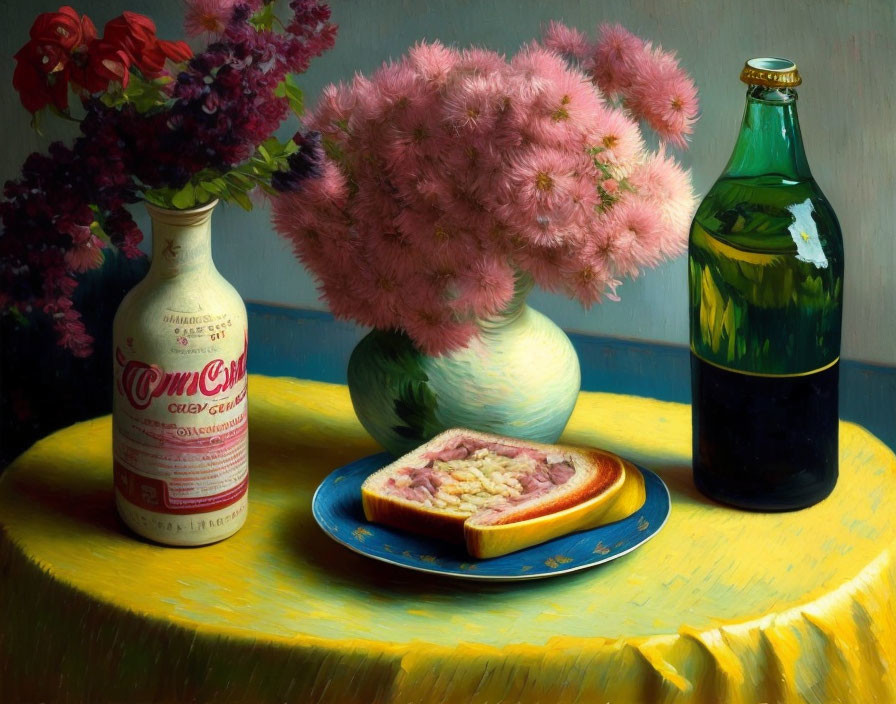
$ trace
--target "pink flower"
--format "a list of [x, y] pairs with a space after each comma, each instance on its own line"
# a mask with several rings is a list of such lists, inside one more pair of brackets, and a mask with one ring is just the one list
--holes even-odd
[[57, 335], [57, 343], [61, 346], [70, 350], [75, 357], [84, 358], [90, 356], [93, 351], [93, 338], [88, 334], [82, 321], [80, 313], [72, 307], [71, 301], [66, 299], [60, 299], [52, 315], [55, 319], [54, 328]]
[[319, 289], [328, 303], [329, 309], [336, 318], [348, 320], [355, 320], [364, 325], [373, 326], [377, 319], [375, 313], [367, 299], [358, 295], [358, 278], [343, 270], [334, 269], [318, 273]]
[[479, 132], [489, 132], [494, 126], [503, 104], [503, 84], [498, 76], [470, 76], [461, 80], [450, 88], [445, 97], [443, 112], [445, 120], [455, 134]]
[[84, 228], [89, 234], [81, 241], [76, 242], [72, 248], [65, 253], [65, 261], [70, 270], [81, 273], [100, 267], [102, 264], [104, 256], [103, 250], [104, 244], [101, 240], [91, 233], [88, 228]]
[[477, 333], [476, 325], [471, 321], [462, 321], [455, 319], [449, 310], [443, 305], [431, 305], [411, 303], [411, 307], [402, 318], [402, 326], [418, 348], [427, 355], [438, 356], [466, 346]]
[[372, 123], [376, 123], [381, 116], [380, 111], [383, 104], [378, 95], [374, 81], [362, 75], [356, 74], [349, 87], [354, 99], [354, 107], [349, 119], [349, 134], [359, 136]]
[[561, 264], [561, 268], [564, 278], [564, 288], [567, 294], [579, 301], [586, 309], [601, 301], [604, 296], [611, 296], [618, 284], [614, 281], [606, 259], [598, 255], [589, 255], [579, 251], [574, 254]]
[[599, 27], [601, 35], [591, 60], [591, 66], [595, 81], [606, 94], [614, 94], [628, 87], [635, 76], [635, 64], [645, 51], [646, 44], [643, 40], [629, 32], [618, 24], [603, 24]]
[[408, 62], [402, 61], [383, 65], [372, 77], [374, 103], [381, 112], [389, 113], [393, 110], [403, 110], [408, 107], [411, 95], [416, 92], [417, 77]]
[[570, 69], [559, 55], [540, 46], [536, 42], [526, 46], [510, 60], [510, 66], [520, 101], [524, 106], [530, 100], [538, 98], [559, 77], [567, 74]]
[[470, 229], [477, 229], [475, 223], [468, 221], [472, 216], [482, 225], [478, 229], [487, 229], [492, 226], [491, 221], [496, 215], [491, 205], [496, 189], [504, 178], [508, 153], [501, 150], [495, 145], [472, 139], [472, 145], [476, 151], [474, 158], [470, 160], [471, 168], [457, 175], [462, 188], [455, 190], [455, 194], [463, 198], [463, 202], [455, 198], [450, 205], [463, 211], [459, 215]]
[[594, 123], [587, 136], [587, 143], [598, 151], [595, 157], [599, 162], [619, 168], [621, 177], [627, 174], [638, 160], [644, 149], [644, 144], [637, 124], [621, 110], [604, 109], [600, 119]]
[[[307, 185], [286, 207], [276, 203], [273, 222], [320, 281], [322, 291], [336, 315], [377, 327], [403, 330], [424, 353], [441, 354], [467, 344], [475, 333], [475, 319], [499, 314], [513, 297], [516, 274], [527, 271], [541, 287], [570, 295], [587, 307], [604, 299], [617, 300], [618, 276], [631, 275], [681, 251], [693, 200], [687, 174], [661, 150], [656, 156], [647, 150], [628, 98], [664, 125], [666, 140], [676, 128], [675, 115], [661, 115], [655, 103], [640, 102], [639, 62], [650, 61], [650, 70], [666, 71], [652, 80], [670, 94], [682, 93], [666, 56], [619, 27], [605, 27], [603, 39], [593, 52], [582, 34], [553, 24], [546, 40], [551, 46], [585, 58], [582, 65], [623, 97], [623, 108], [604, 101], [591, 76], [567, 65], [560, 55], [540, 45], [528, 45], [509, 61], [494, 52], [477, 48], [458, 52], [438, 44], [417, 44], [408, 55], [348, 84], [328, 88], [310, 121], [333, 142], [336, 161], [325, 161], [323, 184]], [[687, 117], [677, 128], [688, 130]]]
[[459, 61], [459, 55], [457, 51], [447, 47], [437, 41], [432, 43], [420, 42], [410, 49], [408, 53], [408, 59], [410, 66], [422, 80], [436, 87], [444, 85], [447, 81], [449, 75]]
[[546, 110], [549, 117], [558, 122], [568, 122], [580, 125], [586, 125], [599, 118], [604, 103], [599, 95], [595, 90], [585, 74], [577, 71], [568, 70], [556, 77], [538, 99], [539, 106]]
[[486, 246], [482, 243], [489, 240], [489, 232], [494, 228], [497, 221], [492, 213], [483, 205], [483, 201], [475, 194], [471, 187], [463, 189], [459, 188], [455, 191], [446, 211], [446, 220], [465, 233], [464, 248], [462, 252], [464, 256], [480, 250]]
[[504, 260], [491, 256], [479, 256], [467, 262], [457, 278], [457, 297], [450, 303], [455, 310], [470, 313], [475, 317], [484, 317], [496, 315], [506, 308], [514, 295], [515, 277], [513, 268]]
[[560, 22], [552, 20], [544, 33], [543, 42], [546, 47], [559, 53], [568, 55], [579, 61], [585, 60], [591, 49], [589, 42], [583, 33], [576, 29], [567, 26]]
[[636, 276], [642, 266], [654, 267], [663, 259], [660, 246], [663, 235], [663, 224], [659, 213], [652, 203], [636, 197], [629, 197], [621, 200], [615, 205], [606, 221], [606, 228], [602, 238], [597, 241], [598, 251], [606, 256], [612, 264], [615, 271], [624, 276]]
[[598, 177], [593, 164], [583, 157], [582, 162], [576, 170], [569, 193], [573, 208], [572, 221], [573, 226], [568, 233], [568, 242], [576, 245], [584, 235], [585, 231], [595, 216], [596, 210], [601, 204], [601, 196], [596, 185]]
[[536, 42], [532, 42], [522, 47], [520, 51], [510, 59], [510, 66], [513, 71], [517, 72], [523, 77], [530, 80], [534, 78], [551, 80], [568, 73], [570, 69], [562, 57], [556, 53], [543, 47]]
[[464, 264], [463, 260], [455, 258], [432, 256], [427, 256], [421, 260], [419, 269], [414, 278], [420, 280], [425, 283], [425, 287], [435, 295], [440, 304], [445, 304], [456, 295], [457, 281]]
[[324, 223], [313, 232], [317, 237], [315, 243], [317, 250], [316, 255], [324, 264], [327, 269], [334, 269], [350, 271], [362, 260], [362, 244], [352, 229], [340, 227], [336, 224]]
[[202, 34], [209, 35], [219, 35], [224, 31], [232, 15], [234, 6], [237, 4], [237, 0], [186, 0], [184, 26], [187, 36], [194, 37]]
[[385, 191], [373, 184], [366, 177], [359, 182], [362, 187], [348, 205], [348, 214], [353, 227], [357, 230], [373, 230], [394, 229], [394, 219], [402, 212], [402, 208], [395, 198], [389, 197]]
[[418, 114], [416, 110], [410, 110], [403, 120], [397, 120], [390, 132], [379, 144], [383, 165], [388, 169], [395, 185], [407, 192], [415, 192], [417, 183], [432, 161], [438, 157], [440, 127], [432, 124], [432, 120], [424, 114]]
[[296, 255], [309, 265], [316, 274], [320, 274], [330, 261], [342, 262], [351, 252], [350, 241], [351, 237], [350, 222], [345, 212], [347, 204], [347, 185], [344, 176], [334, 164], [328, 160], [323, 165], [321, 178], [308, 180], [301, 191], [283, 193], [273, 200], [272, 221], [278, 232], [292, 243]]
[[347, 128], [350, 117], [355, 106], [356, 98], [350, 89], [342, 83], [325, 86], [315, 111], [309, 116], [308, 122], [311, 129], [321, 132], [324, 136], [333, 137], [343, 134]]
[[532, 96], [529, 104], [524, 103], [521, 110], [517, 105], [511, 112], [512, 126], [528, 139], [537, 143], [569, 150], [585, 146], [589, 126], [602, 117], [604, 110], [601, 99], [583, 74], [567, 70], [543, 83]]
[[571, 195], [575, 181], [575, 157], [560, 150], [534, 147], [519, 155], [509, 167], [499, 197], [501, 202], [495, 213], [503, 219], [525, 239], [538, 246], [560, 244], [564, 232], [574, 214], [575, 208]]
[[507, 65], [503, 56], [491, 50], [475, 47], [463, 50], [460, 54], [455, 68], [458, 78], [469, 75], [490, 76], [501, 74], [507, 71]]
[[366, 255], [369, 267], [358, 269], [356, 287], [357, 295], [369, 303], [370, 325], [380, 329], [391, 329], [399, 326], [401, 308], [407, 292], [407, 276], [402, 270], [401, 263], [395, 260], [378, 257], [376, 248], [369, 248]]
[[669, 257], [677, 256], [685, 250], [687, 242], [687, 233], [696, 205], [696, 200], [688, 173], [661, 149], [634, 171], [629, 180], [641, 198], [653, 205], [661, 215], [664, 224], [660, 245], [662, 252]]
[[625, 94], [627, 103], [632, 112], [646, 120], [660, 137], [679, 147], [686, 147], [686, 136], [692, 133], [698, 110], [697, 89], [690, 77], [681, 70], [674, 55], [658, 49], [644, 53], [634, 64], [635, 74]]
[[367, 259], [363, 262], [358, 262], [360, 268], [368, 261], [371, 268], [380, 265], [389, 267], [390, 272], [405, 281], [414, 273], [419, 270], [420, 262], [426, 256], [417, 250], [404, 234], [391, 223], [373, 223], [369, 228], [360, 228], [359, 235], [366, 245]]
[[529, 246], [519, 238], [512, 250], [514, 263], [518, 268], [531, 274], [536, 284], [547, 291], [558, 292], [562, 290], [564, 282], [564, 272], [560, 265], [568, 255], [567, 249], [563, 247], [537, 246]]

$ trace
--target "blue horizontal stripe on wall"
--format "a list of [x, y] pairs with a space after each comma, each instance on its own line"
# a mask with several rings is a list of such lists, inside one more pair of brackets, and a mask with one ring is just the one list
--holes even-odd
[[[248, 301], [249, 328], [249, 368], [251, 372], [275, 376], [289, 376], [345, 384], [348, 359], [354, 346], [366, 332], [363, 328], [334, 319], [330, 313]], [[568, 333], [579, 355], [582, 371], [583, 390], [628, 394], [686, 403], [690, 402], [690, 378], [689, 353], [686, 347], [573, 333]], [[896, 449], [896, 368], [846, 360], [841, 363], [840, 416], [864, 426], [890, 446]]]

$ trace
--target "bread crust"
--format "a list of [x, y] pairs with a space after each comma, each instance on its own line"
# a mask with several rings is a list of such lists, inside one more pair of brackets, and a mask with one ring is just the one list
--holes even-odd
[[381, 495], [362, 489], [362, 503], [365, 516], [369, 521], [386, 525], [402, 530], [435, 538], [458, 544], [464, 544], [464, 525], [468, 517], [425, 507], [417, 503]]
[[[549, 445], [460, 429], [452, 429], [437, 436], [425, 444], [369, 476], [362, 486], [362, 502], [365, 515], [368, 520], [403, 530], [459, 544], [465, 544], [464, 523], [479, 525], [505, 525], [552, 514], [588, 501], [620, 485], [625, 476], [621, 460], [612, 454], [596, 450], [563, 445]], [[545, 496], [543, 501], [534, 502], [515, 511], [509, 511], [495, 522], [481, 523], [475, 520], [476, 514], [470, 516], [427, 506], [398, 497], [384, 495], [377, 485], [397, 470], [419, 461], [430, 452], [437, 451], [458, 435], [487, 443], [498, 443], [514, 447], [571, 455], [577, 458], [577, 473], [584, 466], [591, 470], [585, 481], [568, 491]]]
[[626, 518], [642, 506], [646, 497], [643, 477], [637, 468], [621, 459], [605, 453], [619, 461], [623, 474], [619, 482], [608, 488], [605, 492], [572, 507], [526, 520], [500, 525], [481, 525], [467, 521], [464, 527], [467, 552], [476, 558], [487, 559], [524, 549], [570, 533], [594, 528]]

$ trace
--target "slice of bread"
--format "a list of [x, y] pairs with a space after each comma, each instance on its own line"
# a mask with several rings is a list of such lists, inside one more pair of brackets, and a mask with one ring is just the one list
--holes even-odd
[[598, 450], [536, 443], [455, 428], [444, 433], [368, 477], [362, 485], [362, 501], [366, 519], [408, 531], [466, 545], [469, 554], [482, 559], [512, 552], [578, 530], [584, 530], [627, 517], [644, 503], [644, 480], [632, 464], [610, 453]]

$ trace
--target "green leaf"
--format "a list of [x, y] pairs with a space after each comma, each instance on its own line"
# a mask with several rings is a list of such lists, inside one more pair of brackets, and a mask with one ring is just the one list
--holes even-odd
[[230, 187], [235, 186], [241, 190], [246, 190], [250, 189], [256, 185], [252, 179], [236, 170], [234, 170], [225, 174], [225, 179], [230, 182]]
[[422, 442], [428, 440], [438, 425], [435, 415], [437, 404], [437, 398], [426, 382], [406, 380], [399, 383], [398, 394], [394, 402], [394, 409], [397, 416], [404, 425], [393, 426], [393, 430], [403, 437]]
[[285, 80], [286, 86], [286, 98], [289, 102], [289, 108], [300, 118], [305, 111], [305, 95], [295, 82], [295, 79], [291, 73], [288, 73]]
[[246, 211], [251, 211], [253, 208], [253, 204], [247, 193], [244, 191], [232, 190], [226, 199], [235, 202]]
[[276, 137], [270, 137], [261, 144], [271, 155], [277, 155], [283, 152], [285, 144]]
[[[390, 428], [398, 435], [420, 443], [432, 437], [441, 428], [437, 417], [438, 399], [429, 384], [429, 378], [423, 366], [423, 358], [405, 333], [375, 329], [359, 343], [354, 353], [360, 355], [362, 359], [369, 356], [378, 360], [376, 375], [386, 387], [382, 392], [391, 396], [395, 417]], [[350, 379], [354, 371], [350, 364]]]
[[194, 186], [194, 198], [197, 205], [208, 203], [212, 199], [212, 195], [201, 183]]
[[220, 186], [215, 182], [221, 179], [215, 179], [213, 180], [201, 181], [196, 186], [197, 190], [201, 189], [210, 194], [217, 196], [221, 196], [226, 189], [226, 184]]
[[130, 102], [141, 114], [156, 108], [165, 106], [172, 101], [165, 88], [173, 79], [167, 76], [149, 80], [145, 79], [137, 72], [131, 71], [128, 87], [121, 92], [122, 98], [119, 104]]
[[275, 196], [279, 194], [277, 190], [267, 183], [258, 183], [258, 187], [266, 193], [270, 195]]
[[276, 97], [286, 98], [289, 104], [290, 108], [297, 116], [301, 116], [304, 112], [304, 96], [303, 92], [296, 81], [296, 77], [292, 74], [287, 74], [285, 78], [276, 88], [275, 93]]
[[50, 104], [48, 108], [53, 114], [67, 121], [72, 122], [80, 123], [82, 120], [75, 117], [70, 113], [68, 109], [62, 110], [58, 108], [54, 105]]
[[96, 220], [90, 224], [89, 228], [93, 234], [106, 243], [110, 243], [110, 239], [108, 235], [104, 230], [100, 222]]
[[194, 207], [196, 204], [195, 189], [193, 184], [189, 183], [174, 194], [171, 198], [171, 205], [177, 209], [188, 209]]
[[39, 135], [44, 136], [42, 129], [42, 123], [43, 111], [42, 109], [32, 113], [30, 124], [31, 128]]
[[122, 95], [119, 94], [115, 95], [108, 93], [103, 93], [99, 98], [100, 102], [107, 107], [117, 107], [123, 104], [125, 101]]
[[148, 190], [144, 194], [144, 199], [154, 205], [167, 208], [171, 206], [171, 197], [174, 193], [173, 189], [167, 188], [161, 188]]
[[274, 12], [274, 3], [265, 4], [265, 5], [248, 20], [257, 30], [271, 30], [273, 26], [275, 17]]
[[17, 324], [23, 327], [29, 327], [30, 323], [29, 319], [21, 312], [17, 306], [13, 305], [7, 308], [7, 312], [13, 317]]

